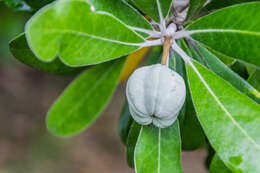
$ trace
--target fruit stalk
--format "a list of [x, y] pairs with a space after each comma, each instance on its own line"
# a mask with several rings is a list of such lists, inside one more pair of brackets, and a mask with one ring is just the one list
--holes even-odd
[[167, 63], [168, 58], [169, 54], [170, 47], [171, 43], [171, 37], [165, 37], [165, 41], [164, 46], [163, 55], [161, 63], [162, 65], [166, 65]]

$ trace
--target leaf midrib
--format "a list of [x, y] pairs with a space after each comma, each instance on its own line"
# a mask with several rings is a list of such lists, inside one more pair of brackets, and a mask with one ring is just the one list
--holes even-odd
[[201, 30], [199, 29], [197, 30], [192, 30], [188, 31], [191, 35], [194, 34], [206, 33], [215, 32], [231, 33], [237, 33], [249, 35], [260, 36], [260, 30], [259, 32], [253, 31], [244, 30], [234, 29], [201, 29]]
[[[241, 127], [239, 123], [236, 122], [236, 121], [229, 112], [218, 98], [214, 93], [213, 91], [202, 76], [202, 74], [201, 76], [195, 72], [196, 74], [201, 80], [203, 84], [212, 96], [219, 106], [231, 120], [237, 128], [241, 130], [241, 131], [252, 144], [256, 146], [255, 147], [259, 150], [260, 150], [260, 145], [258, 145], [252, 137], [248, 135], [248, 133]], [[201, 78], [202, 77], [202, 80]]]
[[134, 151], [134, 161], [135, 173], [138, 173], [137, 167], [136, 156], [135, 151], [136, 153], [136, 147], [140, 140], [142, 132], [144, 127], [142, 126], [139, 132], [139, 133], [136, 143]]
[[[158, 173], [160, 173], [160, 153], [161, 151], [160, 152], [161, 139], [160, 141], [161, 135], [161, 128], [158, 128], [158, 170], [157, 168]], [[142, 126], [140, 130], [139, 135], [137, 140], [137, 144], [136, 142], [137, 145], [141, 137], [144, 126]], [[136, 156], [134, 157], [135, 167], [135, 172], [138, 173], [136, 160]], [[145, 156], [148, 157], [148, 154]], [[152, 150], [149, 151], [152, 152]]]
[[[99, 36], [94, 35], [90, 35], [90, 34], [84, 32], [76, 31], [69, 29], [46, 29], [45, 31], [46, 33], [50, 33], [50, 34], [54, 33], [61, 34], [59, 33], [70, 34], [74, 34], [79, 36], [88, 37], [95, 39], [102, 40], [102, 41], [111, 42], [113, 43], [126, 45], [133, 46], [142, 46], [140, 45], [144, 42], [140, 42], [134, 43], [126, 42], [115, 40], [114, 40], [107, 38]], [[141, 37], [138, 38], [142, 39]]]

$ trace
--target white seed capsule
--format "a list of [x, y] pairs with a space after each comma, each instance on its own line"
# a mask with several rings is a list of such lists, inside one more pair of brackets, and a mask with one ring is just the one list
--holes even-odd
[[162, 128], [168, 127], [175, 122], [180, 111], [184, 103], [186, 95], [186, 91], [185, 84], [183, 78], [179, 74], [165, 66], [160, 64], [155, 65], [143, 67], [138, 69], [132, 74], [127, 83], [126, 94], [129, 105], [130, 112], [133, 117], [135, 121], [143, 125], [147, 125], [152, 123], [156, 126]]

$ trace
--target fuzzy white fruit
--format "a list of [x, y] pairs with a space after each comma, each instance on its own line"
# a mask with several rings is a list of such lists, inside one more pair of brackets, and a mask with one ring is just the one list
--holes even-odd
[[180, 111], [184, 103], [186, 95], [186, 89], [185, 84], [183, 78], [179, 74], [165, 66], [160, 64], [155, 65], [143, 67], [138, 69], [132, 74], [127, 83], [126, 94], [129, 105], [130, 112], [135, 121], [143, 125], [147, 125], [152, 123], [156, 126], [162, 128], [168, 127], [175, 122]]

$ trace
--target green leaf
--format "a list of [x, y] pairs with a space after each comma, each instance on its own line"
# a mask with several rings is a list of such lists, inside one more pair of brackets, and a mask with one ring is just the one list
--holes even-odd
[[49, 131], [56, 135], [63, 136], [68, 136], [73, 135], [83, 130], [93, 123], [102, 112], [106, 106], [110, 99], [117, 85], [125, 60], [124, 58], [118, 60], [101, 64], [94, 67], [79, 76], [63, 93], [54, 104], [51, 108], [48, 113], [47, 122], [47, 127]]
[[260, 67], [260, 56], [259, 52], [260, 42], [260, 20], [255, 20], [260, 18], [260, 2], [255, 2], [253, 3], [248, 3], [234, 6], [222, 9], [201, 18], [189, 25], [186, 29], [189, 30], [194, 30], [191, 37], [207, 46], [208, 47], [225, 55], [234, 58], [253, 64]]
[[128, 165], [129, 167], [134, 168], [134, 154], [137, 141], [141, 128], [141, 124], [140, 126], [137, 122], [133, 121], [133, 122], [130, 129], [127, 140], [126, 156]]
[[27, 4], [32, 8], [35, 10], [37, 10], [54, 1], [55, 0], [24, 0], [26, 3]]
[[58, 58], [53, 61], [48, 63], [40, 61], [39, 59], [35, 57], [28, 45], [25, 37], [24, 32], [13, 39], [9, 44], [10, 50], [15, 58], [21, 62], [29, 66], [45, 72], [48, 72], [63, 75], [70, 75], [75, 74], [83, 70], [83, 68], [75, 68], [69, 67], [63, 64]]
[[[259, 69], [255, 69], [257, 70], [251, 75], [250, 76], [248, 79], [248, 82], [253, 86], [257, 89], [256, 90], [260, 91], [260, 70]], [[259, 96], [260, 98], [260, 93]]]
[[178, 73], [183, 77], [185, 77], [186, 70], [184, 64], [184, 63], [181, 57], [175, 52], [173, 52], [172, 55], [172, 57], [170, 57], [169, 66], [170, 68]]
[[[199, 44], [198, 43], [198, 47], [197, 47], [202, 57], [206, 63], [206, 67], [207, 66], [217, 74], [221, 77], [227, 81], [236, 88], [250, 97], [254, 100], [260, 103], [260, 93], [252, 86], [245, 80], [237, 74], [233, 72], [230, 68], [220, 61], [216, 56], [211, 53], [205, 48]], [[194, 54], [193, 54], [193, 55], [197, 56]]]
[[210, 165], [210, 173], [232, 173], [232, 171], [226, 167], [222, 160], [215, 154], [212, 161]]
[[211, 144], [225, 164], [229, 168], [234, 172], [260, 172], [260, 134], [258, 133], [260, 129], [260, 106], [245, 95], [237, 90], [224, 80], [197, 62], [193, 61], [194, 65], [198, 70], [194, 70], [190, 65], [187, 68], [188, 75], [192, 96], [196, 111], [200, 122]]
[[126, 144], [127, 142], [128, 135], [131, 127], [132, 122], [133, 124], [133, 119], [130, 113], [127, 101], [126, 102], [121, 113], [119, 121], [119, 127], [118, 125], [119, 129], [118, 128], [119, 132], [120, 135], [121, 139], [121, 141], [124, 143], [122, 144]]
[[247, 79], [249, 76], [247, 69], [245, 64], [236, 60], [230, 67], [231, 69], [241, 77], [244, 79]]
[[136, 173], [182, 173], [181, 158], [181, 146], [179, 125], [177, 120], [172, 126], [165, 128], [161, 129], [156, 127], [152, 125], [146, 126], [142, 126], [138, 139], [135, 150], [135, 167]]
[[100, 63], [114, 59], [130, 53], [140, 47], [140, 44], [144, 42], [143, 38], [142, 38], [120, 21], [108, 13], [102, 12], [98, 12], [91, 10], [91, 6], [84, 0], [60, 0], [48, 5], [33, 16], [26, 24], [26, 36], [30, 46], [36, 56], [40, 59], [48, 62], [54, 60], [57, 54], [61, 58], [63, 62], [71, 66], [81, 66]]
[[[95, 7], [96, 11], [104, 11], [109, 13], [113, 15], [123, 22], [129, 26], [139, 28], [148, 29], [152, 30], [152, 26], [151, 25], [137, 10], [132, 7], [127, 3], [123, 0], [86, 0], [88, 1]], [[143, 35], [146, 36], [148, 35]]]
[[170, 10], [173, 0], [131, 0], [137, 8], [138, 8], [146, 14], [155, 21], [155, 22], [160, 23], [160, 11], [162, 15], [162, 18], [166, 18]]
[[258, 1], [256, 0], [211, 0], [209, 4], [205, 7], [208, 10], [212, 10], [221, 8], [233, 5], [242, 3], [249, 2]]
[[193, 103], [191, 97], [190, 91], [188, 89], [186, 95], [185, 107], [185, 111], [183, 115], [180, 115], [180, 125], [182, 144], [182, 149], [185, 150], [194, 150], [200, 148], [205, 142], [205, 137], [204, 133], [196, 116], [196, 114]]
[[162, 56], [162, 52], [163, 52], [162, 46], [155, 46], [157, 47], [153, 47], [149, 56], [149, 58], [147, 62], [147, 65], [157, 64], [161, 62], [161, 58], [160, 57]]
[[[173, 58], [172, 58], [174, 62], [171, 63], [171, 66], [175, 66], [175, 70], [185, 79], [186, 89], [186, 98], [185, 103], [180, 113], [179, 117], [180, 123], [181, 139], [182, 145], [182, 149], [187, 150], [194, 150], [202, 146], [205, 142], [205, 137], [204, 133], [196, 116], [196, 114], [194, 106], [191, 97], [189, 85], [187, 81], [187, 78], [186, 69], [183, 62], [181, 57], [177, 54], [175, 52]], [[182, 41], [180, 46], [184, 48], [185, 45], [184, 45]]]
[[255, 72], [257, 68], [255, 66], [248, 64], [246, 64], [247, 71], [250, 77], [254, 72]]
[[187, 18], [191, 18], [197, 15], [202, 8], [206, 2], [208, 0], [191, 0], [189, 6], [188, 15], [187, 13]]
[[232, 65], [236, 60], [235, 60], [232, 58], [222, 54], [219, 52], [217, 52], [212, 49], [208, 48], [208, 52], [209, 51], [217, 57], [219, 58], [217, 59], [219, 59], [225, 64], [228, 66]]
[[22, 8], [24, 4], [23, 1], [24, 0], [4, 0], [5, 3], [9, 8], [18, 9]]

